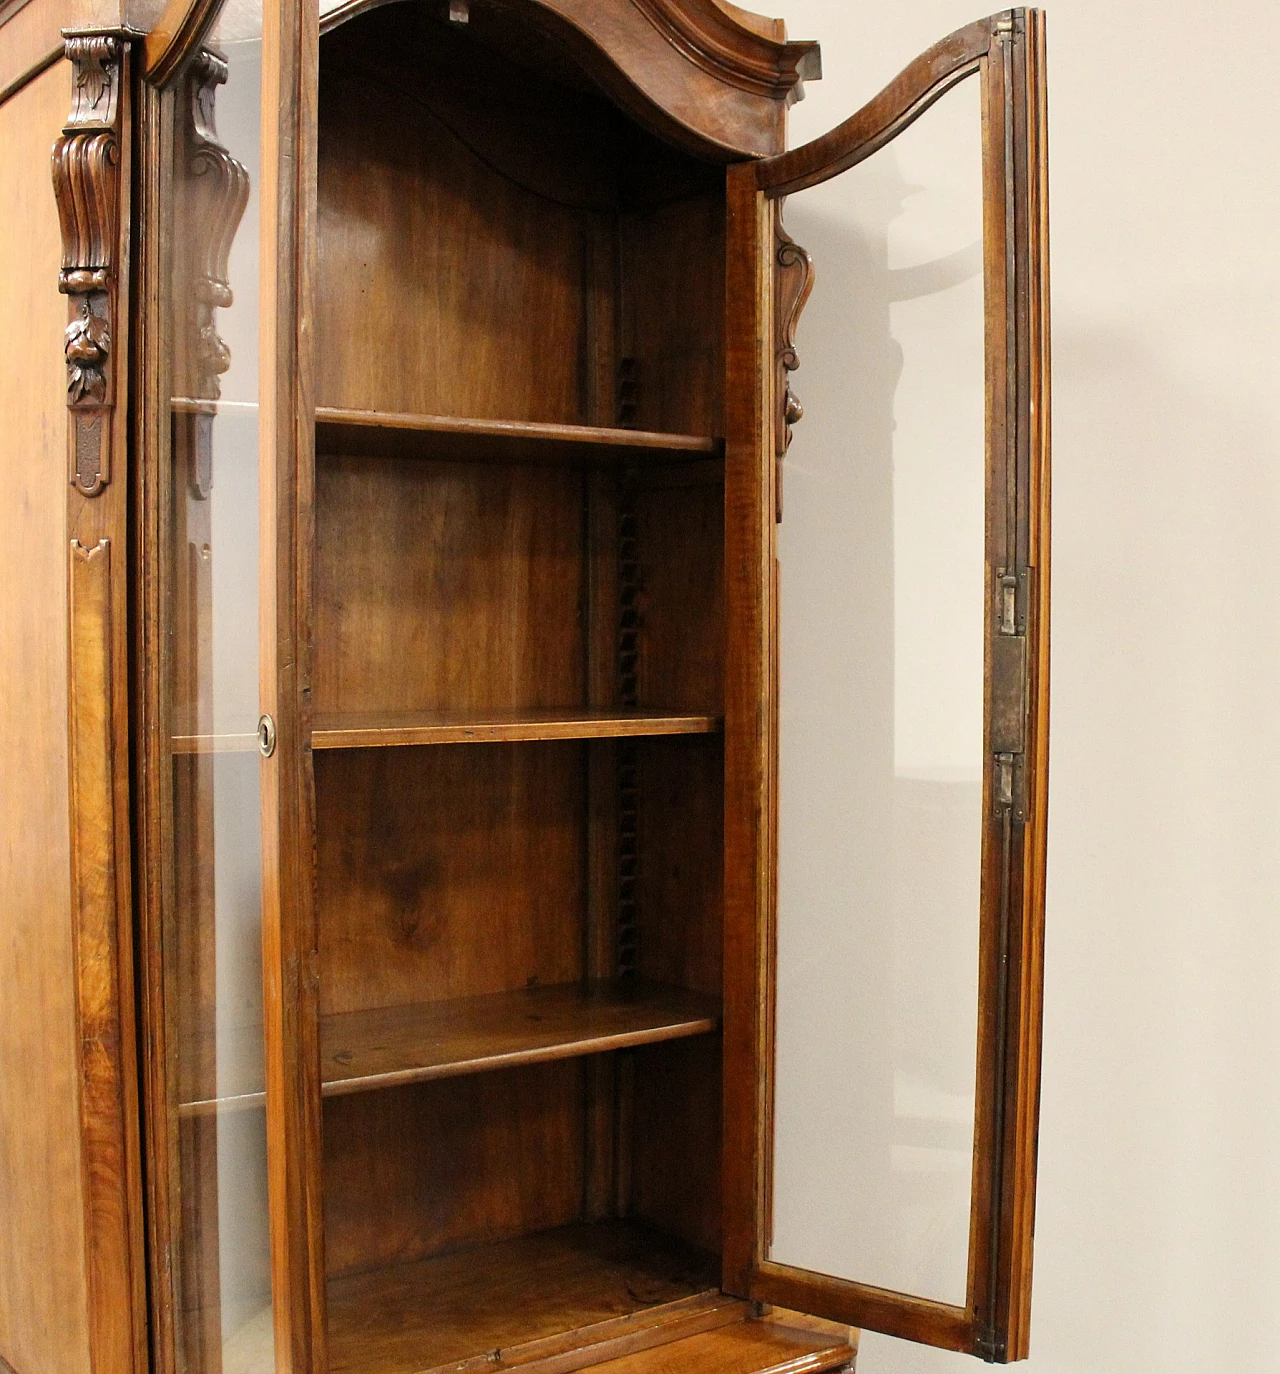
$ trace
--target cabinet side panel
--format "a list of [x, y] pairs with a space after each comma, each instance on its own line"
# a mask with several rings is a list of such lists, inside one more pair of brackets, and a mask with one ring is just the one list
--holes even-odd
[[0, 1354], [18, 1374], [79, 1374], [89, 1367], [77, 1072], [70, 874], [67, 739], [67, 544], [66, 401], [63, 341], [67, 305], [57, 290], [61, 243], [49, 169], [51, 148], [61, 129], [71, 84], [67, 62], [60, 61], [0, 107], [0, 337], [10, 342], [0, 374], [0, 648], [0, 988], [0, 1344]]

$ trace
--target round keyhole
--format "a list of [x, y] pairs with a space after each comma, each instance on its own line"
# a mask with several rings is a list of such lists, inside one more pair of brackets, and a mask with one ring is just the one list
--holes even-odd
[[260, 751], [264, 758], [270, 758], [274, 752], [276, 744], [276, 729], [274, 721], [270, 715], [263, 715], [260, 719], [258, 726], [258, 732]]

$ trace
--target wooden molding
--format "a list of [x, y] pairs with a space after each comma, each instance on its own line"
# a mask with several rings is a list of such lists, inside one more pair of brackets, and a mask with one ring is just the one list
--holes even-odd
[[112, 670], [115, 649], [111, 541], [105, 537], [86, 546], [74, 538], [69, 547], [70, 670], [68, 708], [74, 931], [84, 1200], [91, 1315], [91, 1348], [94, 1371], [123, 1369], [136, 1350], [130, 1302], [118, 1302], [121, 1277], [129, 1275], [129, 1236], [134, 1224], [129, 1216], [126, 1054], [120, 1009], [118, 903], [115, 726], [116, 703]]
[[143, 47], [143, 75], [154, 85], [165, 86], [178, 74], [192, 54], [199, 50], [222, 7], [220, 0], [169, 0], [160, 17], [146, 37]]
[[790, 375], [800, 367], [795, 341], [795, 333], [800, 316], [813, 290], [815, 273], [811, 255], [790, 237], [782, 223], [782, 201], [775, 201], [774, 277], [777, 299], [775, 313], [775, 364], [777, 376], [775, 408], [775, 455], [777, 466], [775, 486], [775, 519], [782, 519], [782, 464], [791, 441], [793, 426], [803, 418], [803, 407], [790, 384]]
[[741, 19], [712, 0], [631, 0], [634, 4], [683, 56], [727, 84], [791, 104], [802, 96], [803, 81], [821, 77], [820, 46], [815, 42], [787, 42], [784, 36], [772, 37], [747, 24]]
[[[785, 147], [784, 111], [802, 95], [804, 80], [821, 76], [820, 51], [816, 42], [787, 42], [782, 26], [715, 0], [534, 0], [526, 0], [520, 7], [530, 21], [566, 46], [612, 98], [637, 119], [697, 154], [722, 160], [777, 154]], [[343, 0], [321, 18], [322, 33], [394, 0]], [[500, 8], [514, 8], [513, 0], [492, 0]]]
[[65, 52], [74, 69], [71, 115], [53, 149], [52, 172], [63, 243], [59, 290], [69, 297], [70, 307], [65, 339], [68, 403], [72, 417], [70, 445], [71, 483], [85, 496], [96, 496], [110, 480], [113, 395], [113, 337], [118, 279], [118, 244], [120, 233], [120, 157], [119, 134], [122, 43], [116, 35], [69, 36]]
[[189, 201], [185, 220], [192, 232], [182, 247], [186, 284], [187, 336], [180, 351], [183, 390], [193, 403], [188, 413], [173, 416], [188, 431], [180, 444], [189, 454], [189, 480], [194, 496], [207, 499], [212, 485], [212, 424], [216, 403], [221, 393], [220, 379], [230, 366], [231, 352], [217, 330], [216, 311], [233, 304], [228, 265], [230, 249], [248, 201], [250, 188], [247, 170], [223, 145], [216, 132], [215, 107], [217, 88], [227, 80], [227, 61], [207, 49], [201, 49], [188, 69], [183, 88], [187, 114], [184, 193]]

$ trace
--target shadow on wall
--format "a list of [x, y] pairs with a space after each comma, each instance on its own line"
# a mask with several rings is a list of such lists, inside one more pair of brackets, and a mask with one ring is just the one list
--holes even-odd
[[[784, 465], [784, 519], [780, 530], [782, 651], [779, 985], [774, 1256], [780, 1260], [957, 1303], [965, 1297], [972, 1143], [980, 829], [983, 515], [981, 242], [976, 241], [909, 267], [890, 267], [892, 245], [917, 193], [890, 149], [857, 169], [856, 220], [825, 188], [791, 197], [785, 211], [789, 232], [814, 255], [818, 283], [798, 332], [801, 368], [795, 383], [807, 410]], [[929, 425], [899, 425], [904, 406], [931, 372], [938, 390]], [[977, 416], [954, 422], [953, 392], [976, 388]]]

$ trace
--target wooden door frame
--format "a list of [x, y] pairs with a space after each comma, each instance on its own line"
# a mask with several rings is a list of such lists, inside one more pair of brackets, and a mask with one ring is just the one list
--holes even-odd
[[[725, 1163], [724, 1287], [731, 1293], [1002, 1362], [1026, 1357], [1028, 1342], [1040, 1056], [1048, 726], [1048, 308], [1043, 16], [1036, 10], [1007, 10], [957, 31], [918, 58], [876, 98], [828, 135], [776, 158], [732, 167], [728, 176], [726, 519], [729, 681], [726, 688]], [[778, 651], [777, 542], [781, 465], [797, 409], [786, 379], [796, 366], [793, 325], [811, 285], [807, 256], [781, 231], [780, 206], [785, 195], [823, 182], [879, 150], [960, 81], [972, 76], [982, 83], [987, 386], [988, 546], [984, 804], [974, 1171], [966, 1306], [956, 1307], [798, 1269], [770, 1260], [777, 896]], [[1024, 655], [1022, 671], [1008, 669], [1010, 649]]]

